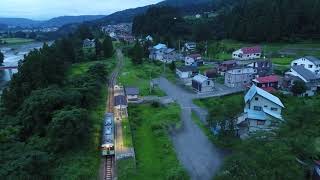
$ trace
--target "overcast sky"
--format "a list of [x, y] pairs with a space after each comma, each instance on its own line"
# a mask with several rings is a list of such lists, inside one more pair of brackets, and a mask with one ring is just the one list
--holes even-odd
[[48, 19], [54, 17], [66, 15], [105, 15], [121, 10], [138, 7], [142, 6], [156, 3], [162, 0], [0, 0], [0, 17], [17, 17], [30, 18], [39, 20], [43, 20]]

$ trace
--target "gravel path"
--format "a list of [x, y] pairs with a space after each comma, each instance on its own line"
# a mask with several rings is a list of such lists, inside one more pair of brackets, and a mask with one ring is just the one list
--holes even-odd
[[197, 97], [196, 95], [186, 91], [179, 87], [173, 84], [164, 78], [157, 79], [160, 88], [167, 93], [168, 96], [176, 100], [181, 107], [181, 116], [183, 124], [182, 128], [178, 131], [171, 134], [171, 137], [177, 154], [180, 161], [186, 169], [190, 175], [191, 179], [203, 180], [207, 180], [211, 179], [217, 172], [221, 166], [223, 161], [224, 156], [224, 152], [216, 147], [212, 143], [198, 126], [192, 121], [191, 112], [193, 108], [199, 108], [198, 110], [203, 113], [207, 112], [193, 104], [192, 99]]

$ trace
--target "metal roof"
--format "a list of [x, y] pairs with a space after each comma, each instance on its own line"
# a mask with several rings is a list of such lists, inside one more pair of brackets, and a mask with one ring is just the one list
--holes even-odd
[[114, 99], [114, 106], [125, 105], [127, 105], [127, 101], [125, 96], [123, 95], [117, 95], [119, 96], [115, 96]]
[[168, 48], [167, 47], [165, 44], [161, 44], [161, 43], [157, 45], [152, 48], [159, 50], [160, 49]]
[[319, 77], [318, 77], [313, 73], [309, 70], [302, 66], [296, 65], [298, 66], [292, 66], [292, 70], [293, 70], [303, 77], [305, 80], [310, 81], [319, 79]]
[[260, 88], [256, 87], [258, 86], [253, 85], [252, 86], [245, 96], [245, 102], [247, 102], [252, 99], [255, 95], [256, 94], [257, 94], [267, 99], [284, 108], [284, 106], [280, 99], [277, 97]]
[[177, 69], [182, 72], [191, 72], [196, 71], [199, 69], [195, 66], [180, 66], [182, 67], [178, 67]]
[[310, 61], [316, 65], [320, 65], [320, 60], [317, 58], [313, 56], [308, 56], [304, 57], [304, 58]]
[[200, 74], [195, 76], [194, 75], [193, 80], [198, 82], [201, 83], [202, 83], [208, 80], [208, 77], [207, 77], [203, 75]]
[[125, 93], [128, 95], [139, 95], [139, 89], [135, 87], [125, 87]]

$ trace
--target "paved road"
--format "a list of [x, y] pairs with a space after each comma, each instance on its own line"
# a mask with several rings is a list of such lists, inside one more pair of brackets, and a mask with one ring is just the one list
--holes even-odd
[[182, 111], [181, 116], [183, 124], [182, 129], [178, 131], [171, 134], [171, 137], [177, 154], [180, 161], [184, 166], [187, 170], [192, 179], [201, 180], [207, 180], [211, 179], [219, 169], [221, 167], [224, 156], [223, 152], [212, 144], [212, 143], [198, 126], [192, 121], [191, 112], [192, 109], [198, 109], [202, 113], [206, 113], [206, 111], [197, 106], [193, 104], [192, 99], [198, 97], [192, 93], [186, 91], [180, 87], [173, 84], [164, 78], [157, 79], [159, 87], [166, 92], [168, 96], [176, 100], [181, 107]]

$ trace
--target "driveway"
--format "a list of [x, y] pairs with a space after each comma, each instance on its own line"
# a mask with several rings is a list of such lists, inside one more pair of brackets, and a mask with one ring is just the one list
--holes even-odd
[[176, 100], [181, 107], [182, 111], [181, 110], [182, 125], [183, 123], [182, 129], [172, 133], [171, 136], [176, 152], [180, 161], [188, 172], [191, 178], [192, 179], [203, 180], [207, 180], [211, 179], [217, 172], [221, 166], [223, 161], [224, 155], [223, 151], [217, 148], [207, 137], [203, 132], [192, 120], [191, 114], [192, 110], [197, 109], [201, 113], [205, 113], [207, 112], [194, 104], [193, 105], [192, 99], [197, 98], [197, 95], [186, 91], [180, 87], [175, 85], [164, 78], [160, 78], [156, 80], [160, 88], [161, 89], [166, 92], [168, 96]]

